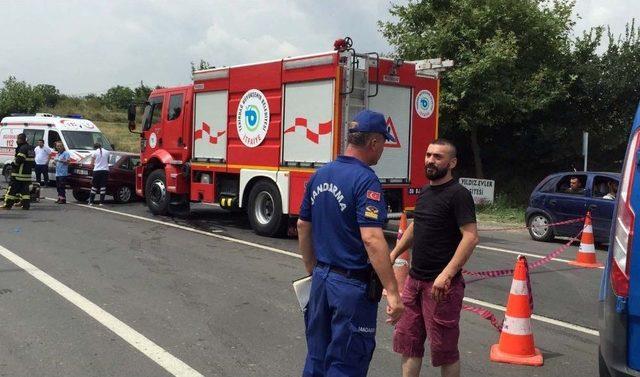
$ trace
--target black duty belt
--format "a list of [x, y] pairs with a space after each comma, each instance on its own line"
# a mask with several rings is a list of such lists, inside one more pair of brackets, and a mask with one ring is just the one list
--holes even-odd
[[359, 280], [365, 283], [369, 283], [371, 276], [371, 268], [359, 269], [346, 269], [321, 262], [318, 261], [317, 264], [318, 267], [329, 267], [329, 271], [339, 274], [348, 278], [351, 278]]

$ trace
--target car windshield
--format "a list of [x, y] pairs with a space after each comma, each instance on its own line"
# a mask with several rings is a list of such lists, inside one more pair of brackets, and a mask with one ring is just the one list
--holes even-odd
[[78, 131], [62, 131], [64, 137], [66, 141], [68, 149], [83, 150], [94, 150], [93, 145], [97, 142], [101, 144], [104, 149], [108, 150], [112, 150], [111, 144], [104, 134], [100, 132]]

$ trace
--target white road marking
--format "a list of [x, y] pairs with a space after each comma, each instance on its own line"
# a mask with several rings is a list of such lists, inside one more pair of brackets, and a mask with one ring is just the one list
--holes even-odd
[[[522, 255], [535, 258], [542, 259], [545, 257], [540, 255], [518, 251], [511, 250], [481, 245], [477, 245], [476, 248], [484, 249], [488, 250], [501, 252], [509, 254], [518, 255]], [[567, 263], [571, 262], [570, 260], [559, 258], [553, 258], [550, 260], [558, 262]], [[604, 267], [597, 267], [600, 269], [604, 269]]]
[[[221, 235], [209, 233], [188, 227], [130, 214], [93, 206], [89, 206], [81, 204], [73, 204], [75, 205], [118, 215], [124, 216], [180, 229], [200, 234], [210, 237], [222, 239], [230, 242], [237, 243], [301, 259], [303, 257], [299, 254], [255, 243]], [[581, 326], [534, 314], [531, 318], [539, 321], [591, 335], [599, 336], [598, 331]], [[483, 306], [502, 311], [506, 311], [505, 307], [476, 299], [465, 297], [464, 301], [474, 304]], [[520, 252], [483, 246], [476, 246], [491, 250], [505, 252], [520, 255], [526, 255], [539, 258], [543, 258], [542, 256]], [[561, 261], [569, 262], [565, 260], [558, 260]], [[54, 199], [46, 198], [50, 200]]]
[[[595, 336], [599, 336], [599, 332], [596, 330], [578, 325], [554, 319], [534, 314], [532, 314], [531, 318], [538, 321], [562, 327], [576, 331]], [[494, 304], [480, 300], [475, 299], [467, 297], [463, 297], [463, 301], [473, 304], [478, 305], [505, 312], [507, 309], [503, 306]]]
[[106, 327], [159, 365], [174, 376], [187, 377], [203, 375], [172, 355], [149, 339], [101, 308], [35, 266], [4, 247], [0, 246], [0, 254], [35, 278], [86, 313], [91, 317]]
[[[257, 248], [281, 254], [302, 259], [302, 256], [298, 254], [260, 244], [212, 233], [180, 225], [130, 214], [122, 212], [107, 209], [103, 207], [89, 206], [84, 204], [72, 203], [74, 205], [82, 207], [114, 214], [127, 217], [163, 225], [200, 234], [203, 235], [217, 238], [232, 242], [238, 243]], [[51, 198], [46, 198], [49, 200], [56, 200]]]

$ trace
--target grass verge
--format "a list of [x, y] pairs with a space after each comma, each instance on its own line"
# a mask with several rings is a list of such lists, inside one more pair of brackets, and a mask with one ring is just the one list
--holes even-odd
[[513, 203], [510, 199], [503, 195], [498, 195], [495, 199], [494, 203], [489, 205], [478, 205], [476, 209], [478, 221], [486, 222], [487, 221], [502, 223], [506, 224], [523, 225], [524, 223], [525, 213], [526, 207], [518, 203]]

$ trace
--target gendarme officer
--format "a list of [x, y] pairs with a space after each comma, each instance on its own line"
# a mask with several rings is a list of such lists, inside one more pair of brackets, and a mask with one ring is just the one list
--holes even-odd
[[30, 209], [30, 201], [29, 186], [31, 182], [31, 176], [33, 168], [35, 164], [35, 154], [33, 148], [27, 143], [25, 134], [22, 133], [17, 136], [17, 145], [15, 153], [9, 188], [4, 198], [4, 204], [0, 209], [9, 210], [15, 203], [20, 202], [24, 211]]
[[387, 217], [386, 206], [379, 179], [370, 167], [378, 162], [383, 152], [385, 140], [393, 140], [387, 129], [385, 118], [379, 113], [364, 109], [349, 125], [348, 144], [344, 155], [319, 169], [309, 180], [300, 210], [298, 225], [299, 244], [306, 270], [312, 275], [312, 287], [308, 306], [305, 315], [305, 322], [308, 352], [302, 377], [335, 376], [355, 377], [366, 376], [375, 346], [377, 308], [383, 285], [387, 292], [389, 323], [396, 323], [404, 309], [399, 296], [397, 285], [389, 258], [389, 250], [382, 229]]

